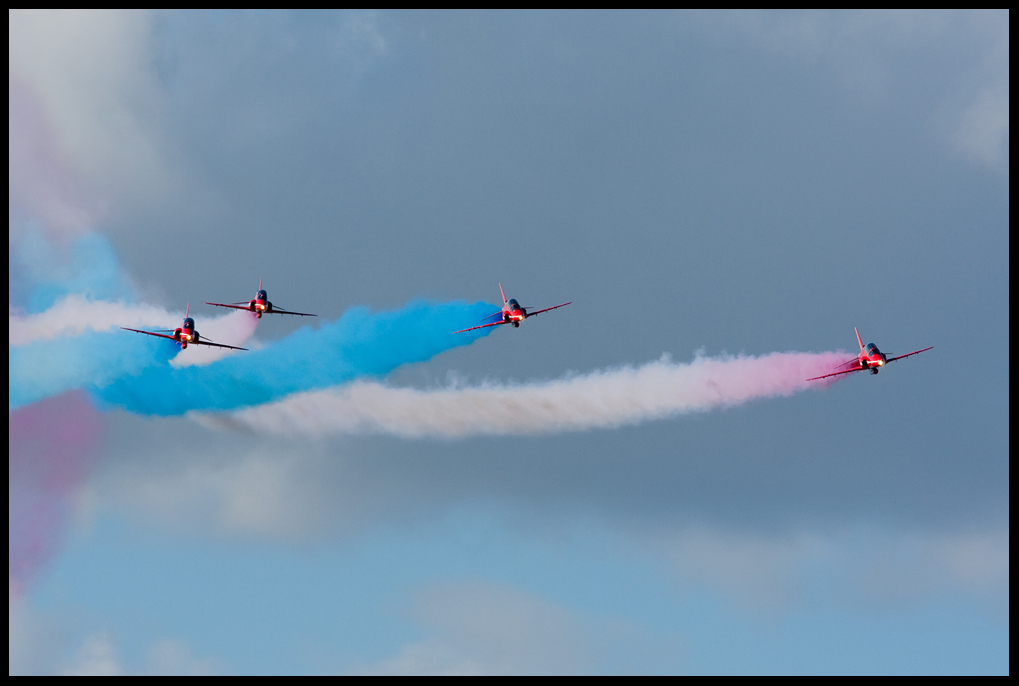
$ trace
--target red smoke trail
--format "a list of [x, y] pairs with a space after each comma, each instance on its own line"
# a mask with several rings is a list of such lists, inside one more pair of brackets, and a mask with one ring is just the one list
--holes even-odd
[[81, 392], [69, 392], [9, 413], [9, 597], [21, 594], [34, 573], [52, 556], [61, 541], [69, 514], [69, 501], [75, 490], [86, 478], [97, 460], [104, 427], [100, 416]]
[[101, 213], [99, 202], [86, 197], [72, 171], [63, 160], [43, 104], [30, 85], [9, 70], [9, 207], [39, 221], [50, 240], [76, 236], [94, 224]]

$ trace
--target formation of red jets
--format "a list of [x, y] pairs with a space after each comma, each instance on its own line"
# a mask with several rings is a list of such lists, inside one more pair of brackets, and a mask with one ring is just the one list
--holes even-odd
[[[896, 356], [890, 357], [884, 353], [872, 342], [864, 346], [858, 330], [854, 329], [860, 348], [858, 356], [839, 365], [829, 373], [806, 380], [814, 381], [867, 370], [875, 376], [884, 365], [933, 349], [929, 347]], [[517, 328], [527, 318], [573, 304], [569, 302], [537, 310], [530, 310], [520, 305], [516, 299], [507, 299], [503, 287], [499, 284], [503, 305], [500, 310], [482, 319], [478, 325], [453, 332], [457, 334], [507, 324]], [[185, 349], [190, 345], [202, 345], [239, 350], [248, 350], [241, 347], [217, 343], [202, 337], [196, 329], [194, 319], [189, 316], [189, 306], [187, 307], [182, 326], [172, 330], [149, 331], [120, 327], [126, 330], [173, 340]], [[260, 281], [256, 296], [251, 300], [232, 303], [222, 303], [206, 302], [207, 305], [250, 311], [260, 318], [265, 314], [277, 314], [297, 316], [318, 316], [314, 314], [290, 311], [274, 306]]]

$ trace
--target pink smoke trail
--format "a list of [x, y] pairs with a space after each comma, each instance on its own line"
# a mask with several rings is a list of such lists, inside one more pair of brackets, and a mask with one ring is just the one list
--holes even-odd
[[61, 542], [69, 514], [70, 498], [87, 477], [97, 460], [104, 431], [104, 422], [82, 392], [69, 392], [9, 413], [9, 598], [21, 594], [32, 577], [52, 556]]

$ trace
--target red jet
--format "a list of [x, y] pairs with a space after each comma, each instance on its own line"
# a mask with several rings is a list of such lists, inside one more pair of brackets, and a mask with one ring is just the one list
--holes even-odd
[[455, 333], [460, 333], [488, 327], [507, 324], [511, 324], [515, 327], [519, 327], [521, 321], [532, 316], [572, 304], [569, 302], [540, 310], [528, 312], [526, 308], [520, 306], [517, 300], [513, 299], [507, 300], [501, 284], [499, 286], [504, 302], [502, 309], [498, 312], [484, 318], [482, 321], [490, 320], [496, 317], [501, 317], [500, 321], [496, 321], [454, 332]]
[[858, 331], [854, 328], [860, 347], [860, 352], [856, 358], [843, 363], [840, 367], [849, 367], [825, 375], [808, 379], [808, 381], [817, 380], [860, 371], [870, 370], [871, 374], [877, 375], [880, 368], [888, 363], [930, 350], [932, 347], [921, 349], [902, 355], [890, 358], [880, 351], [874, 343], [864, 345]]
[[255, 298], [247, 302], [240, 302], [228, 304], [205, 302], [209, 305], [250, 311], [256, 313], [259, 319], [265, 313], [290, 315], [297, 316], [318, 316], [314, 314], [287, 311], [279, 308], [275, 308], [272, 302], [268, 300], [267, 291], [262, 288], [262, 282], [260, 279], [259, 289], [256, 294]]
[[152, 336], [160, 337], [176, 341], [180, 344], [182, 350], [186, 349], [189, 344], [201, 345], [239, 350], [248, 350], [245, 348], [216, 343], [201, 339], [199, 332], [195, 328], [195, 324], [194, 319], [188, 316], [189, 310], [188, 304], [182, 326], [172, 330], [159, 330], [166, 333], [157, 332], [153, 332], [122, 327], [122, 329]]

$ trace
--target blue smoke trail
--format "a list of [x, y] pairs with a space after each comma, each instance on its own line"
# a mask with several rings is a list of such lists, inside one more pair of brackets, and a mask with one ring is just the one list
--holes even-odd
[[39, 230], [29, 223], [24, 227], [24, 235], [18, 244], [11, 246], [9, 252], [9, 305], [19, 305], [29, 313], [38, 313], [47, 309], [65, 295], [78, 294], [93, 300], [116, 300], [129, 303], [134, 301], [134, 290], [124, 275], [112, 246], [104, 236], [94, 233], [88, 233], [78, 237], [68, 246], [62, 249], [51, 245]]
[[138, 414], [165, 416], [182, 414], [190, 410], [227, 410], [269, 402], [293, 393], [336, 385], [358, 377], [383, 375], [403, 364], [427, 360], [441, 352], [470, 343], [489, 333], [489, 329], [454, 335], [453, 331], [473, 324], [492, 311], [493, 305], [481, 302], [471, 304], [461, 301], [434, 303], [417, 300], [398, 310], [374, 313], [362, 307], [349, 310], [341, 318], [318, 329], [302, 328], [286, 338], [260, 350], [241, 353], [208, 365], [177, 368], [165, 364], [147, 367], [137, 374], [124, 375], [109, 384], [95, 383], [88, 387], [99, 406], [119, 407]]
[[9, 411], [74, 389], [105, 386], [122, 377], [141, 374], [148, 367], [167, 364], [178, 352], [176, 344], [168, 340], [134, 335], [141, 340], [132, 339], [123, 331], [111, 332], [87, 332], [78, 336], [39, 341], [23, 346], [9, 348]]
[[[358, 307], [316, 330], [305, 328], [261, 350], [241, 353], [208, 365], [176, 368], [167, 364], [180, 350], [173, 342], [122, 331], [96, 332], [9, 347], [9, 411], [73, 389], [87, 389], [98, 406], [119, 407], [144, 415], [179, 415], [191, 410], [227, 410], [276, 400], [292, 393], [335, 385], [362, 376], [383, 375], [403, 364], [427, 360], [445, 350], [468, 344], [489, 333], [489, 329], [454, 335], [452, 331], [474, 325], [495, 308], [485, 303], [413, 301], [400, 310], [374, 313]], [[64, 250], [57, 250], [30, 226], [19, 246], [9, 252], [9, 297], [16, 292], [28, 312], [41, 312], [65, 295], [76, 292], [97, 300], [115, 299], [132, 302], [133, 289], [124, 277], [109, 241], [99, 234], [85, 234]]]
[[[9, 411], [67, 391], [92, 385], [105, 386], [123, 375], [138, 375], [148, 366], [166, 364], [178, 351], [174, 343], [153, 338], [140, 342], [110, 333], [89, 332], [76, 337], [39, 341], [27, 346], [9, 347]], [[135, 301], [133, 289], [123, 274], [113, 248], [104, 236], [94, 233], [83, 234], [66, 246], [52, 245], [37, 226], [11, 212], [9, 220], [12, 225], [19, 222], [22, 236], [9, 250], [9, 306], [19, 306], [29, 313], [40, 313], [68, 294], [78, 294], [96, 300]]]

